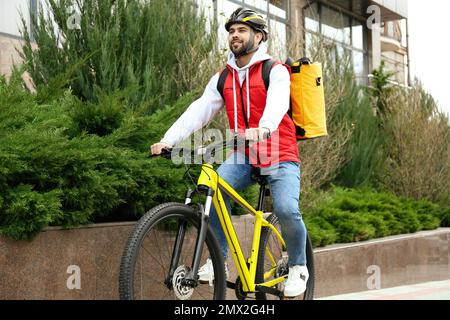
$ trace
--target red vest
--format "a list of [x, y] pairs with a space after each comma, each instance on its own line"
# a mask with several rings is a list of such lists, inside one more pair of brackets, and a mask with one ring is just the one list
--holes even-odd
[[[250, 160], [251, 164], [256, 166], [265, 167], [281, 162], [300, 162], [297, 145], [295, 125], [289, 116], [285, 114], [277, 130], [271, 133], [271, 138], [265, 141], [251, 147], [250, 150], [246, 150], [245, 153]], [[249, 70], [250, 112], [250, 118], [247, 120], [248, 124], [248, 128], [257, 128], [264, 111], [266, 104], [267, 93], [262, 76], [262, 60], [251, 66]], [[244, 133], [246, 129], [246, 124], [245, 117], [248, 117], [247, 112], [247, 85], [245, 79], [241, 88], [239, 80], [238, 72], [235, 70], [235, 82], [237, 113], [238, 133]], [[236, 131], [235, 124], [235, 114], [233, 90], [233, 69], [227, 65], [229, 72], [224, 85], [223, 94], [225, 102], [225, 106], [229, 122], [230, 128]]]

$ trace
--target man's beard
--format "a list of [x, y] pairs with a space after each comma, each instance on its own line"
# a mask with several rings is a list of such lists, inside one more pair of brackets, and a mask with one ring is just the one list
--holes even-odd
[[245, 55], [246, 53], [254, 48], [254, 39], [250, 38], [248, 42], [247, 43], [243, 42], [241, 47], [239, 49], [235, 50], [230, 42], [230, 44], [229, 46], [235, 57], [240, 57], [241, 55]]

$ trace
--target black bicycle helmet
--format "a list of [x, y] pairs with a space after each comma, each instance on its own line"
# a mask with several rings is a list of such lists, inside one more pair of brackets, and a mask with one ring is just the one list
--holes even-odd
[[256, 31], [263, 33], [263, 41], [267, 41], [268, 37], [268, 28], [267, 23], [263, 17], [255, 11], [250, 9], [245, 9], [241, 7], [232, 13], [230, 17], [225, 24], [225, 28], [228, 32], [232, 24], [240, 23], [248, 25]]

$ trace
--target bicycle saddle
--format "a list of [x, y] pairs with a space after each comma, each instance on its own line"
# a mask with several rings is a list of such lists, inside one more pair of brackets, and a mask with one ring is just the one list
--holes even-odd
[[258, 167], [253, 167], [252, 170], [251, 175], [251, 179], [256, 182], [260, 185], [263, 186], [267, 185], [266, 177], [263, 175], [261, 175], [261, 169]]

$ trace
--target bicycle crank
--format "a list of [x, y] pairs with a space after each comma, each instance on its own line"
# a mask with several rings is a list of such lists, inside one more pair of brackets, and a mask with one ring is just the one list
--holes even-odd
[[240, 277], [238, 276], [235, 282], [235, 287], [234, 287], [236, 298], [239, 300], [244, 300], [247, 298], [247, 294], [248, 293], [244, 292], [242, 283]]

